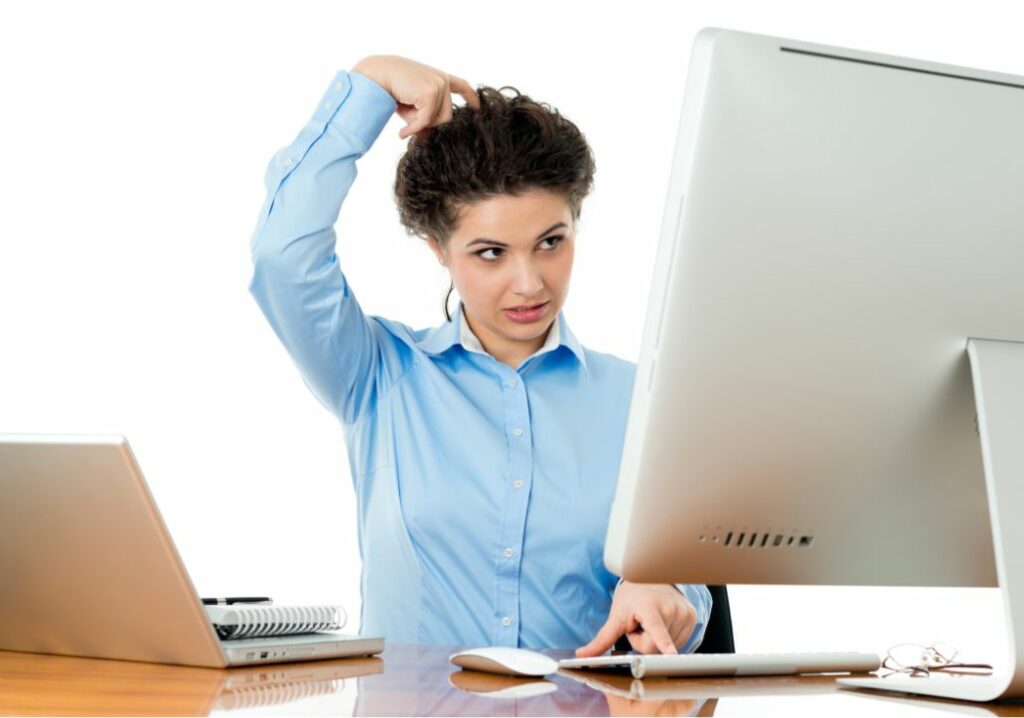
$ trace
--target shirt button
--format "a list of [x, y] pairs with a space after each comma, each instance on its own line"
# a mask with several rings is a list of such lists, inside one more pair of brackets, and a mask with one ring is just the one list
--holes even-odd
[[341, 82], [336, 82], [334, 86], [334, 89], [339, 90], [341, 90], [343, 86]]
[[333, 105], [334, 104], [330, 101], [326, 101], [325, 103], [324, 101], [323, 107], [326, 109], [330, 109]]
[[523, 432], [523, 430], [522, 429], [517, 427], [513, 429], [512, 433], [516, 436], [522, 436]]
[[507, 616], [506, 616], [502, 618], [502, 625], [507, 627], [511, 625], [511, 618]]
[[511, 558], [514, 554], [514, 550], [511, 548], [506, 548], [504, 551], [504, 556], [507, 558]]
[[283, 161], [283, 165], [286, 167], [290, 167], [293, 163], [293, 162], [292, 158], [287, 158]]
[[513, 486], [518, 489], [522, 488], [524, 484], [525, 483], [521, 480], [516, 480], [513, 482]]
[[518, 383], [516, 379], [512, 379], [508, 381], [508, 386], [511, 388], [516, 388], [517, 384]]

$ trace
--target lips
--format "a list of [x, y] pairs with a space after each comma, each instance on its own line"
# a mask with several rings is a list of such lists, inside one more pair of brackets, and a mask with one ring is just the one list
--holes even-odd
[[538, 308], [542, 306], [548, 302], [543, 302], [537, 304], [531, 305], [527, 305], [509, 308], [508, 311], [512, 311], [521, 312], [530, 310]]
[[507, 318], [514, 322], [522, 324], [526, 324], [535, 322], [547, 315], [550, 309], [550, 301], [522, 309], [508, 309], [504, 310]]

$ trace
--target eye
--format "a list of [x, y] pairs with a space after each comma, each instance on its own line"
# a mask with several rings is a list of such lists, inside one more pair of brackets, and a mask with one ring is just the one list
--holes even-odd
[[479, 251], [474, 253], [480, 258], [490, 262], [496, 261], [497, 256], [485, 256], [485, 253], [490, 252], [502, 252], [502, 249], [495, 247], [491, 247]]
[[[473, 254], [488, 262], [496, 262], [500, 257], [504, 250], [497, 247], [490, 247], [478, 251]], [[546, 247], [546, 251], [552, 251], [566, 238], [563, 236], [552, 236], [541, 240], [541, 244], [546, 242], [551, 243], [550, 246]], [[489, 252], [497, 253], [492, 255], [488, 255]]]

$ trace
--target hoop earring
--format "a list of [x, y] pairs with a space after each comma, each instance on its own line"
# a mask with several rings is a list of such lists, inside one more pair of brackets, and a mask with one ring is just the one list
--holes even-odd
[[443, 309], [446, 320], [450, 323], [452, 320], [448, 307], [450, 298], [452, 293], [454, 289], [454, 284], [452, 280], [450, 286], [445, 297], [443, 301]]

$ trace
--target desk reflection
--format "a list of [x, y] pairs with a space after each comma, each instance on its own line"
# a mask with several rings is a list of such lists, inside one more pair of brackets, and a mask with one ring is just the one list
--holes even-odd
[[[907, 714], [933, 714], [938, 711], [975, 715], [1024, 715], [1024, 704], [971, 704], [870, 693], [838, 687], [833, 676], [797, 676], [634, 680], [629, 674], [564, 669], [542, 679], [520, 679], [458, 669], [447, 658], [462, 647], [388, 646], [381, 657], [340, 659], [236, 668], [226, 670], [0, 651], [0, 715], [233, 715], [363, 715], [467, 715], [702, 716], [770, 712], [803, 715], [861, 715], [878, 707]], [[572, 651], [544, 651], [556, 659], [570, 656]]]
[[343, 693], [348, 685], [350, 690], [356, 690], [353, 683], [346, 684], [346, 679], [382, 673], [384, 663], [381, 658], [354, 658], [239, 668], [226, 671], [218, 689], [218, 694], [212, 706], [213, 711], [232, 711], [261, 708]]
[[[657, 697], [653, 700], [640, 700], [620, 693], [614, 682], [603, 686], [570, 676], [564, 671], [539, 679], [517, 678], [460, 669], [448, 663], [447, 657], [461, 647], [404, 646], [384, 652], [385, 666], [383, 674], [359, 678], [354, 714], [360, 716], [466, 715], [513, 716], [577, 715], [588, 716], [670, 715], [675, 716], [713, 715], [715, 701], [704, 698], [688, 698]], [[572, 651], [542, 651], [556, 659], [571, 657]]]
[[[506, 677], [472, 671], [464, 671], [448, 662], [448, 656], [462, 648], [455, 646], [402, 646], [387, 649], [384, 654], [385, 666], [382, 674], [359, 679], [354, 714], [360, 716], [490, 715], [497, 716], [570, 715], [609, 716], [607, 703], [603, 695], [557, 675], [537, 680]], [[554, 657], [564, 657], [557, 651], [544, 651]]]

